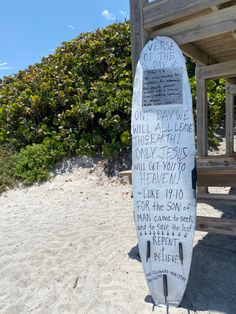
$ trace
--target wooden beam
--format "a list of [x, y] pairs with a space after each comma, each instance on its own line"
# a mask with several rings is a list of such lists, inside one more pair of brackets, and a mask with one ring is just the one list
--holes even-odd
[[[205, 79], [197, 79], [196, 91], [197, 97], [197, 150], [198, 156], [207, 156], [208, 152], [208, 113], [207, 92], [207, 83]], [[195, 69], [199, 69], [202, 67], [198, 67]]]
[[219, 10], [219, 6], [213, 6], [212, 9], [214, 11], [218, 11]]
[[236, 93], [236, 84], [229, 84], [230, 92], [230, 93], [235, 95]]
[[[236, 186], [236, 158], [232, 153], [232, 156], [213, 156], [201, 157], [197, 159], [197, 165], [198, 185], [199, 187], [214, 186]], [[199, 191], [200, 194], [204, 192]]]
[[148, 40], [148, 36], [147, 32], [145, 32], [143, 24], [143, 7], [145, 3], [148, 3], [148, 0], [130, 0], [130, 8], [131, 30], [131, 36], [132, 58], [132, 62], [133, 76], [135, 75], [136, 67], [137, 64], [142, 50]]
[[[211, 176], [211, 175], [216, 177], [217, 176], [223, 175], [224, 176], [230, 175], [235, 176], [236, 172], [236, 167], [235, 163], [232, 167], [230, 166], [217, 166], [211, 165], [207, 167], [198, 167], [198, 175], [201, 177], [207, 176]], [[234, 181], [236, 181], [236, 176], [235, 179]]]
[[[228, 7], [236, 4], [235, 0], [233, 4], [232, 4], [231, 0], [230, 2], [225, 4], [214, 6], [211, 8], [213, 11], [219, 11], [220, 9]], [[232, 31], [231, 33], [233, 38], [236, 40], [236, 31]]]
[[198, 67], [196, 70], [196, 78], [199, 79], [214, 79], [221, 78], [234, 77], [236, 73], [236, 61], [227, 61], [229, 62], [220, 63], [212, 65], [210, 65], [202, 67]]
[[[153, 38], [160, 35], [168, 36], [175, 40], [177, 44], [181, 45], [199, 40], [224, 33], [236, 30], [236, 18], [235, 20], [236, 12], [236, 6], [235, 6], [224, 9], [215, 12], [195, 18], [167, 27], [162, 28], [152, 32], [151, 37]], [[167, 4], [170, 1], [166, 1]]]
[[231, 78], [226, 78], [226, 82], [230, 83], [231, 85], [234, 84], [232, 85], [236, 84], [236, 77], [229, 77]]
[[198, 174], [198, 180], [197, 182], [198, 186], [198, 190], [200, 194], [201, 194], [205, 193], [204, 189], [203, 191], [199, 188], [212, 187], [227, 187], [236, 186], [236, 173], [235, 171], [227, 174], [221, 174], [221, 172], [220, 171], [214, 172], [212, 170], [212, 174], [207, 174], [203, 172], [199, 173]]
[[201, 194], [205, 191], [202, 191], [202, 187], [215, 186], [236, 186], [236, 158], [234, 155], [230, 156], [209, 156], [197, 158], [197, 178], [198, 186], [201, 187], [198, 192]]
[[213, 164], [218, 165], [231, 166], [236, 165], [236, 154], [232, 154], [231, 156], [227, 156], [224, 154], [222, 155], [213, 155], [202, 157], [197, 158], [197, 165], [202, 166], [200, 167], [208, 166]]
[[216, 61], [203, 51], [194, 44], [185, 44], [181, 46], [180, 47], [184, 53], [184, 54], [193, 59], [198, 63], [202, 64], [203, 65], [208, 65], [217, 63]]
[[209, 201], [207, 202], [221, 201], [226, 202], [224, 201], [231, 202], [236, 202], [236, 195], [226, 194], [222, 194], [209, 193], [205, 194], [198, 194], [197, 197], [198, 201]]
[[232, 31], [231, 33], [233, 38], [236, 40], [236, 31]]
[[221, 9], [231, 6], [231, 1], [227, 2], [229, 3], [225, 3], [217, 5], [216, 5], [210, 8], [214, 11], [219, 11]]
[[225, 133], [226, 139], [226, 154], [230, 155], [231, 154], [234, 152], [234, 94], [231, 93], [231, 84], [227, 83], [226, 86], [226, 112], [225, 129], [226, 135]]
[[144, 7], [144, 27], [149, 30], [154, 28], [164, 23], [190, 15], [211, 7], [230, 1], [228, 0], [190, 0], [184, 1], [174, 0], [162, 1], [158, 0], [150, 3]]
[[218, 218], [206, 217], [198, 216], [196, 222], [196, 230], [206, 232], [228, 235], [236, 235], [236, 219], [228, 219]]
[[199, 168], [210, 167], [208, 166], [216, 167], [235, 168], [236, 171], [236, 155], [234, 154], [230, 155], [232, 156], [220, 155], [213, 155], [202, 157], [198, 157], [197, 160], [197, 165]]

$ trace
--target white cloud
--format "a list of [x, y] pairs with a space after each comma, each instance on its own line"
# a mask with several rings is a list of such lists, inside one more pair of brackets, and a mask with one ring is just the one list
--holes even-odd
[[2, 70], [6, 70], [13, 69], [13, 67], [9, 66], [3, 66], [5, 67], [0, 67], [0, 72]]
[[2, 62], [4, 63], [0, 63], [0, 70], [8, 70], [14, 68], [11, 66], [9, 66], [7, 62]]
[[69, 23], [68, 27], [73, 30], [75, 29], [75, 26], [74, 26], [70, 24]]
[[102, 13], [102, 15], [105, 19], [109, 20], [113, 20], [114, 21], [116, 19], [113, 13], [109, 12], [106, 8]]
[[122, 10], [121, 9], [120, 13], [122, 16], [126, 16], [127, 14], [127, 12]]

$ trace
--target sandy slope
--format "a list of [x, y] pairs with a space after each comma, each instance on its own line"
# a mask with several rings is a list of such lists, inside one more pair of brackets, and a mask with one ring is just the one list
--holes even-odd
[[[0, 313], [16, 314], [22, 313], [152, 313], [152, 306], [137, 252], [135, 231], [132, 212], [132, 200], [130, 196], [130, 186], [116, 178], [109, 179], [104, 175], [101, 165], [91, 169], [75, 168], [72, 172], [57, 176], [51, 181], [39, 186], [9, 191], [0, 197]], [[188, 287], [182, 305], [182, 309], [171, 311], [170, 314], [181, 313], [217, 313], [236, 314], [236, 238], [208, 235], [197, 233], [192, 269]], [[230, 216], [233, 212], [230, 208], [218, 203], [214, 207], [201, 203], [198, 209], [201, 215]], [[164, 313], [163, 309], [155, 309], [155, 313]]]

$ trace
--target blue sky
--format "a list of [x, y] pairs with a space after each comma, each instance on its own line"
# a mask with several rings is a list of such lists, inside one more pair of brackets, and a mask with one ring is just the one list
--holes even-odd
[[75, 37], [80, 33], [94, 30], [103, 27], [116, 21], [122, 21], [129, 18], [129, 0], [32, 0], [3, 0], [0, 5], [1, 9], [0, 30], [0, 77], [16, 73], [21, 69], [25, 69], [29, 65], [40, 61], [42, 57], [52, 53], [63, 41], [67, 41]]

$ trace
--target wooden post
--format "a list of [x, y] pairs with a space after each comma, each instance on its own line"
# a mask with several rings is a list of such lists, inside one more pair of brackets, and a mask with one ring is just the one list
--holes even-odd
[[132, 57], [132, 61], [133, 77], [135, 74], [136, 66], [141, 52], [143, 48], [148, 40], [148, 35], [144, 29], [143, 20], [143, 10], [144, 4], [148, 3], [148, 0], [130, 0], [130, 8], [131, 30], [131, 37]]
[[207, 93], [207, 81], [204, 79], [197, 79], [196, 91], [197, 97], [197, 148], [197, 152], [199, 157], [207, 156], [208, 154], [208, 114]]
[[231, 84], [227, 83], [226, 84], [226, 118], [225, 125], [226, 135], [225, 133], [226, 139], [226, 154], [229, 155], [233, 153], [234, 151], [234, 95], [231, 90]]
[[[195, 79], [197, 80], [196, 84], [197, 106], [197, 153], [198, 157], [203, 157], [208, 155], [208, 113], [207, 92], [207, 81], [204, 79]], [[208, 187], [198, 187], [198, 192], [199, 194], [203, 194], [208, 192]]]

